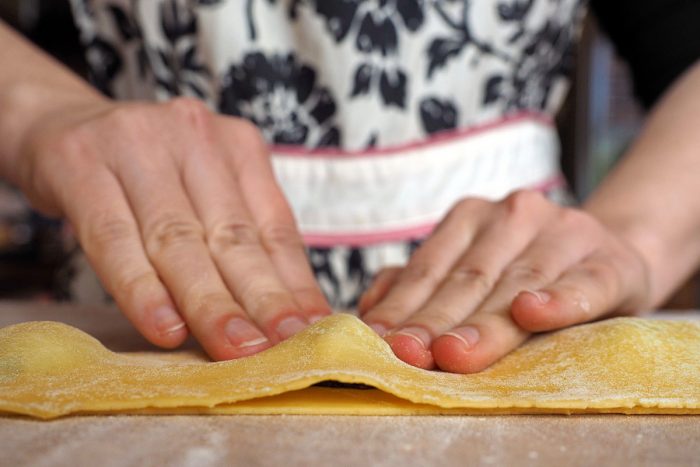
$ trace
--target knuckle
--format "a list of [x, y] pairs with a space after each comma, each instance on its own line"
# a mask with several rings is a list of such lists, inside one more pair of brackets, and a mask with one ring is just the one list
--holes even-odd
[[538, 209], [545, 205], [546, 201], [543, 195], [539, 191], [524, 189], [517, 190], [507, 196], [502, 202], [507, 212], [511, 214], [522, 214], [527, 215], [532, 212], [533, 209]]
[[457, 202], [448, 214], [448, 217], [461, 217], [471, 215], [482, 210], [491, 203], [485, 199], [473, 197], [467, 197], [469, 198], [464, 198]]
[[140, 291], [148, 288], [159, 281], [157, 275], [152, 271], [145, 271], [140, 273], [122, 272], [122, 274], [118, 274], [113, 283], [113, 288], [112, 292], [117, 296], [132, 297], [139, 295]]
[[490, 291], [494, 286], [497, 280], [492, 275], [487, 273], [484, 269], [468, 265], [459, 265], [449, 273], [448, 280], [453, 283], [464, 284], [465, 286], [474, 287], [483, 292]]
[[178, 97], [170, 101], [168, 105], [173, 112], [188, 123], [196, 128], [205, 128], [209, 126], [212, 116], [212, 114], [208, 107], [200, 100], [188, 97]]
[[406, 283], [415, 284], [424, 284], [428, 286], [434, 287], [441, 281], [435, 269], [430, 264], [422, 263], [413, 263], [405, 267], [401, 274], [401, 280]]
[[503, 276], [509, 280], [531, 284], [543, 284], [551, 282], [553, 279], [552, 275], [547, 272], [546, 268], [540, 265], [532, 264], [514, 264], [507, 268], [503, 275]]
[[144, 134], [144, 130], [152, 126], [152, 122], [149, 117], [145, 112], [146, 106], [139, 104], [126, 104], [117, 106], [109, 110], [105, 116], [103, 122], [109, 127], [117, 129], [125, 134], [135, 132], [140, 135]]
[[203, 238], [203, 234], [201, 226], [195, 221], [175, 213], [164, 213], [157, 217], [148, 227], [145, 232], [146, 248], [149, 254], [153, 255], [157, 255], [173, 246], [196, 242], [201, 242]]
[[258, 230], [252, 223], [240, 221], [230, 221], [216, 224], [207, 235], [207, 242], [211, 251], [215, 253], [222, 253], [232, 248], [251, 246], [260, 244], [260, 236]]
[[[116, 106], [105, 113], [99, 120], [94, 122], [91, 132], [97, 136], [107, 135], [110, 139], [108, 149], [105, 153], [110, 161], [135, 161], [135, 153], [123, 149], [132, 147], [136, 148], [153, 145], [162, 145], [161, 114], [154, 112], [155, 106], [152, 104], [129, 103]], [[97, 143], [101, 151], [104, 146], [104, 141], [98, 139]], [[157, 156], [157, 151], [152, 155]]]
[[260, 235], [263, 243], [267, 250], [288, 249], [304, 249], [304, 243], [295, 226], [290, 224], [282, 223], [284, 224], [277, 224], [261, 228]]
[[[214, 116], [207, 106], [202, 102], [194, 98], [180, 97], [172, 100], [166, 103], [174, 116], [175, 120], [181, 123], [183, 127], [188, 129], [189, 138], [194, 138], [194, 143], [212, 147], [215, 145], [214, 128]], [[202, 154], [206, 155], [208, 151], [204, 151]]]
[[97, 216], [88, 221], [82, 231], [81, 235], [83, 246], [86, 250], [101, 250], [105, 248], [113, 248], [115, 244], [119, 244], [128, 239], [136, 234], [135, 226], [130, 221], [106, 214]]

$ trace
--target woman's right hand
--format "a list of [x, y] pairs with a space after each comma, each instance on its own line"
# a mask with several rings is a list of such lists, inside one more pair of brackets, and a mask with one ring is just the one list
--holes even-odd
[[180, 345], [190, 331], [213, 359], [230, 359], [257, 353], [301, 330], [310, 323], [331, 312], [313, 276], [291, 211], [275, 180], [266, 146], [257, 129], [246, 121], [214, 114], [198, 101], [182, 98], [165, 103], [119, 103], [98, 99], [42, 116], [25, 134], [13, 160], [13, 178], [36, 208], [49, 215], [66, 217], [102, 283], [134, 325], [152, 342], [165, 348]]

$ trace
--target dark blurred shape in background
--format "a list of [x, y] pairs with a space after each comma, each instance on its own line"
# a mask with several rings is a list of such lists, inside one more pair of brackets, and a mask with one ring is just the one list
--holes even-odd
[[0, 17], [23, 33], [39, 46], [59, 59], [78, 72], [82, 74], [85, 68], [77, 31], [73, 24], [68, 0], [0, 0]]
[[[0, 298], [53, 298], [53, 280], [66, 252], [64, 245], [61, 222], [42, 217], [28, 209], [25, 201], [18, 192], [0, 182]], [[0, 18], [19, 30], [39, 46], [53, 55], [79, 73], [84, 74], [85, 68], [77, 31], [73, 25], [68, 0], [0, 0]]]

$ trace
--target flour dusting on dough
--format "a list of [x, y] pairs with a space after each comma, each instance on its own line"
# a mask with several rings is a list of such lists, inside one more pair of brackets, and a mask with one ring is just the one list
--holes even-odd
[[[260, 354], [238, 360], [212, 363], [193, 353], [155, 353], [121, 354], [110, 352], [92, 337], [67, 325], [50, 322], [25, 323], [0, 329], [0, 411], [48, 418], [80, 412], [245, 413], [467, 413], [608, 411], [615, 412], [700, 412], [700, 326], [694, 323], [633, 318], [618, 318], [537, 336], [480, 374], [458, 375], [417, 369], [398, 360], [383, 340], [355, 317], [341, 314], [323, 319], [292, 338]], [[325, 380], [365, 384], [384, 391], [308, 387]]]

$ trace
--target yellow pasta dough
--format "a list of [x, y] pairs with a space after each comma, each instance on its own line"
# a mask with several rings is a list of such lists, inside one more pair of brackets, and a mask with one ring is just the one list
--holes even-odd
[[[475, 375], [459, 375], [421, 370], [405, 364], [395, 357], [386, 343], [354, 316], [338, 314], [322, 320], [296, 336], [260, 354], [238, 360], [213, 363], [189, 353], [155, 353], [123, 354], [110, 352], [95, 339], [71, 326], [53, 322], [29, 322], [0, 329], [0, 412], [47, 418], [79, 413], [339, 414], [553, 413], [602, 412], [627, 413], [700, 413], [700, 324], [625, 317], [584, 325], [536, 337], [486, 370]], [[328, 380], [369, 385], [377, 389], [338, 388], [310, 386]]]

